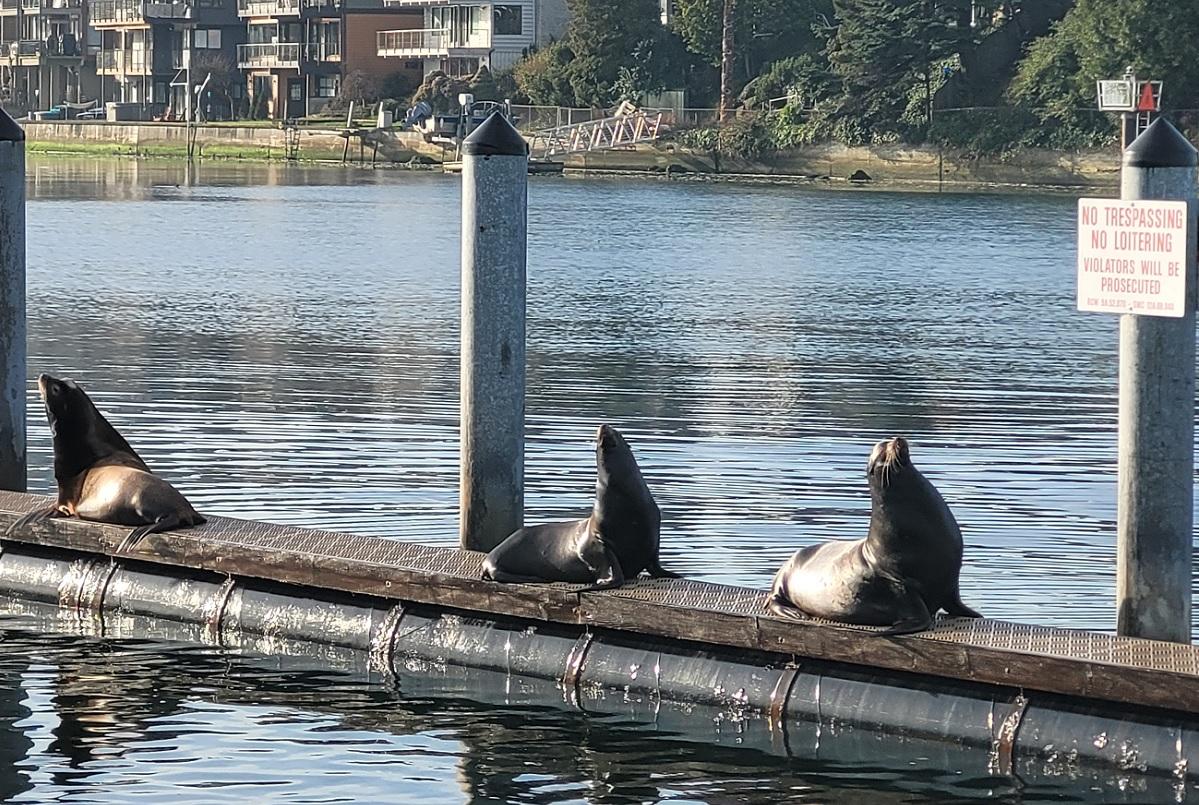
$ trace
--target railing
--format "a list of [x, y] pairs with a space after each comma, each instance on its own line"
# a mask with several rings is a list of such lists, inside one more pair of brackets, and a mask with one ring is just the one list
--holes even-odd
[[97, 53], [96, 60], [96, 69], [98, 73], [111, 74], [121, 74], [150, 75], [153, 62], [153, 52], [149, 50], [102, 50]]
[[91, 23], [98, 24], [143, 23], [147, 18], [158, 19], [190, 19], [194, 17], [194, 9], [191, 3], [179, 2], [145, 2], [145, 0], [94, 0], [91, 5]]
[[145, 2], [144, 7], [144, 17], [155, 19], [190, 19], [194, 17], [194, 8], [190, 3], [174, 2]]
[[21, 0], [21, 4], [23, 9], [32, 11], [36, 10], [47, 11], [53, 11], [58, 10], [67, 11], [82, 8], [82, 0]]
[[409, 29], [381, 31], [377, 32], [377, 55], [381, 57], [403, 57], [440, 56], [447, 55], [451, 49], [463, 48], [480, 49], [487, 49], [491, 47], [490, 37], [484, 33], [464, 40], [453, 39], [449, 28], [431, 28], [429, 29]]
[[238, 66], [242, 68], [299, 67], [301, 44], [297, 43], [262, 43], [238, 45]]
[[9, 43], [4, 47], [4, 54], [10, 58], [35, 56], [40, 54], [44, 49], [44, 43], [38, 40], [22, 40]]
[[[424, 7], [444, 5], [448, 5], [452, 0], [384, 0], [383, 5], [386, 7]], [[453, 0], [460, 3], [463, 0]]]
[[530, 142], [530, 153], [541, 157], [560, 156], [573, 153], [621, 148], [655, 140], [665, 131], [662, 112], [649, 113], [633, 108], [620, 108], [614, 116], [569, 126], [558, 127], [534, 133]]
[[238, 16], [263, 16], [267, 17], [290, 16], [298, 15], [300, 10], [300, 0], [238, 0]]

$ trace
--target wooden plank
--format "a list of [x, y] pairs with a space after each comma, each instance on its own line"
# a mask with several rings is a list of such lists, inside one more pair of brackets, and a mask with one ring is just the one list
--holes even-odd
[[[325, 538], [350, 540], [346, 545], [400, 548], [408, 544], [212, 517], [210, 526], [147, 536], [127, 556], [143, 561], [477, 612], [486, 614], [616, 630], [663, 638], [762, 651], [777, 654], [1115, 702], [1199, 713], [1199, 649], [1170, 645], [1169, 651], [1190, 663], [1188, 671], [1148, 662], [1125, 664], [1084, 657], [1029, 651], [923, 635], [883, 638], [859, 628], [777, 619], [746, 603], [749, 590], [691, 582], [653, 582], [622, 591], [577, 593], [567, 585], [501, 585], [482, 581], [478, 576], [436, 568], [441, 561], [463, 568], [475, 567], [480, 555], [412, 546], [422, 558], [412, 567], [306, 550], [302, 543]], [[35, 523], [7, 539], [53, 548], [112, 555], [129, 529], [55, 518]], [[0, 527], [5, 529], [25, 512], [47, 500], [4, 493], [0, 497]], [[719, 605], [689, 606], [686, 601], [691, 594], [716, 602], [729, 592], [741, 594], [737, 611], [720, 609]], [[295, 547], [253, 545], [264, 528], [273, 528]], [[1110, 637], [1122, 647], [1157, 649], [1164, 645]], [[1045, 630], [1050, 637], [1077, 634], [1061, 630]], [[661, 596], [637, 596], [646, 589]]]

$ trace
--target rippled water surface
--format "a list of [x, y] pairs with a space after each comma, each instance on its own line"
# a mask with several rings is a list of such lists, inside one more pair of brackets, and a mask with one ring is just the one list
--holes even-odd
[[[797, 546], [866, 534], [869, 507], [864, 463], [874, 440], [900, 432], [913, 440], [913, 457], [950, 503], [966, 537], [963, 598], [990, 617], [1110, 630], [1114, 627], [1116, 318], [1074, 312], [1072, 198], [812, 192], [787, 187], [533, 178], [529, 194], [527, 522], [583, 515], [594, 485], [592, 433], [605, 420], [626, 432], [663, 512], [663, 563], [690, 576], [759, 587]], [[206, 165], [190, 174], [165, 162], [30, 161], [28, 224], [30, 372], [57, 371], [78, 380], [143, 456], [204, 511], [449, 545], [457, 539], [458, 180], [441, 175], [273, 166]], [[404, 801], [831, 801], [919, 801], [919, 791], [1014, 795], [1007, 781], [909, 779], [902, 769], [829, 769], [654, 739], [557, 709], [529, 713], [433, 699], [414, 702], [387, 686], [281, 671], [237, 654], [177, 645], [48, 637], [19, 620], [6, 623], [10, 733], [28, 745], [16, 770], [32, 786], [28, 801], [161, 801], [165, 792], [202, 800]], [[480, 760], [471, 736], [522, 744], [502, 793], [472, 788]], [[52, 489], [49, 434], [30, 387], [30, 491]], [[68, 717], [105, 738], [83, 754], [54, 731]], [[162, 676], [165, 691], [127, 701], [123, 686], [146, 674]], [[538, 759], [566, 753], [569, 773]]]

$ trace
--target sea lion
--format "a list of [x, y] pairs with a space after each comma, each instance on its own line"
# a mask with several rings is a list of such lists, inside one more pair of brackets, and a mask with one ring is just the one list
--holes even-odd
[[964, 547], [960, 530], [941, 494], [912, 464], [908, 442], [899, 436], [876, 443], [867, 464], [872, 506], [868, 537], [857, 541], [834, 541], [804, 548], [795, 553], [776, 574], [765, 607], [774, 614], [799, 620], [811, 616], [860, 625], [890, 626], [879, 635], [909, 634], [931, 627], [934, 613], [943, 608], [950, 616], [982, 617], [961, 601], [958, 583]]
[[626, 440], [614, 427], [604, 424], [596, 432], [597, 479], [595, 501], [591, 515], [585, 519], [527, 527], [517, 530], [489, 553], [483, 562], [483, 578], [500, 582], [562, 582], [590, 584], [589, 590], [618, 587], [644, 570], [655, 578], [679, 578], [678, 574], [665, 570], [659, 563], [660, 513]]
[[144, 461], [102, 415], [87, 395], [75, 382], [40, 374], [38, 382], [53, 437], [54, 469], [59, 499], [52, 506], [33, 511], [13, 524], [13, 530], [40, 518], [76, 516], [85, 520], [136, 527], [118, 547], [118, 551], [126, 550], [147, 534], [202, 524], [206, 521], [172, 485], [152, 473]]

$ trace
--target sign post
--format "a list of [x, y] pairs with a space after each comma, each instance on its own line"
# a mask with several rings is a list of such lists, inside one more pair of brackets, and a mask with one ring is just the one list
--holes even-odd
[[1125, 150], [1120, 200], [1080, 199], [1079, 208], [1078, 309], [1120, 313], [1117, 591], [1119, 634], [1188, 644], [1191, 638], [1196, 320], [1196, 169], [1197, 151], [1169, 122], [1159, 118]]

